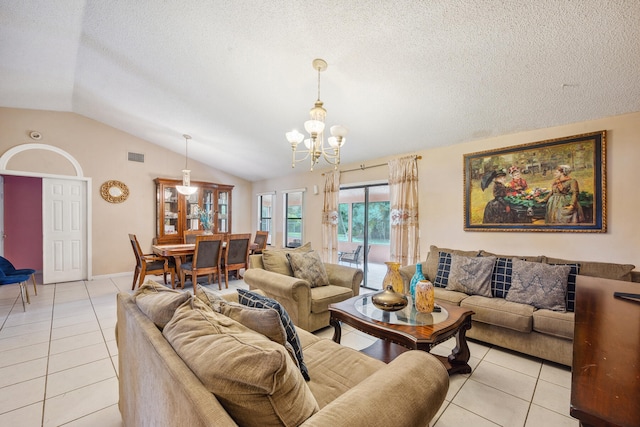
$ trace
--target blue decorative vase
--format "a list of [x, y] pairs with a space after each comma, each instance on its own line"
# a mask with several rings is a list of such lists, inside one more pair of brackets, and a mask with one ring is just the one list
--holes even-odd
[[422, 280], [426, 280], [426, 279], [422, 271], [422, 264], [417, 262], [416, 266], [416, 270], [410, 282], [410, 293], [415, 304], [415, 292], [417, 283]]

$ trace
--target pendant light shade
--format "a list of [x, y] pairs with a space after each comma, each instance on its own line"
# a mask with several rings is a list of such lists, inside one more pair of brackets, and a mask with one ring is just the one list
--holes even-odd
[[191, 138], [191, 135], [184, 134], [183, 136], [185, 139], [185, 167], [182, 171], [182, 185], [176, 186], [176, 190], [181, 194], [186, 195], [191, 195], [195, 193], [199, 188], [190, 186], [190, 171], [188, 168], [188, 142]]

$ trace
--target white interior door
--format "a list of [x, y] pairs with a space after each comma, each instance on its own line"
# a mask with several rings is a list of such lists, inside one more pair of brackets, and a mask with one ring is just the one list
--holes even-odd
[[82, 280], [87, 278], [87, 185], [86, 181], [67, 179], [57, 179], [43, 178], [43, 243], [44, 247], [43, 256], [43, 283], [49, 283]]

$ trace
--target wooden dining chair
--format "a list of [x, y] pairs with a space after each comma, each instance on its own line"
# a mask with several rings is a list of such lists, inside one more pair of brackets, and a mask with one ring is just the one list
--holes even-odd
[[206, 234], [204, 230], [185, 230], [183, 234], [184, 238], [184, 243], [187, 244], [195, 244], [196, 238], [197, 236]]
[[268, 237], [269, 232], [267, 231], [256, 231], [256, 234], [254, 240], [254, 249], [251, 250], [251, 254], [261, 254], [264, 250], [266, 248]]
[[245, 234], [228, 234], [226, 241], [226, 246], [224, 259], [225, 281], [225, 287], [228, 288], [228, 276], [230, 271], [235, 271], [238, 279], [242, 279], [240, 272], [241, 268], [248, 269], [248, 264], [249, 250], [251, 239], [251, 233]]
[[222, 249], [225, 237], [221, 234], [216, 234], [212, 235], [200, 235], [196, 236], [194, 253], [192, 262], [187, 262], [181, 265], [180, 270], [180, 277], [181, 287], [184, 288], [185, 277], [190, 275], [195, 295], [197, 284], [197, 277], [203, 275], [208, 275], [208, 283], [211, 283], [211, 277], [213, 273], [218, 275], [218, 287], [222, 290], [220, 277], [221, 273], [221, 265]]
[[141, 249], [135, 234], [129, 234], [129, 237], [136, 260], [136, 265], [133, 279], [132, 290], [135, 289], [137, 279], [139, 278], [138, 287], [142, 284], [146, 275], [149, 274], [157, 275], [162, 274], [164, 279], [164, 283], [167, 284], [167, 273], [170, 273], [172, 288], [175, 288], [175, 276], [176, 272], [173, 263], [170, 264], [166, 258], [158, 256], [154, 254], [144, 254]]

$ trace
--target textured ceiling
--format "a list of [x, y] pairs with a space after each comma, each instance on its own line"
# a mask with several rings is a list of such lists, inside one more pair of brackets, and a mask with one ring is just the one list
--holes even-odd
[[[317, 74], [310, 65], [314, 57], [324, 58], [330, 66], [321, 76], [321, 98], [328, 112], [327, 125], [342, 124], [351, 129], [343, 150], [343, 164], [522, 131], [640, 111], [640, 0], [464, 0], [398, 1], [170, 0], [3, 0], [0, 6], [0, 106], [77, 112], [184, 155], [183, 133], [191, 133], [190, 156], [213, 167], [253, 181], [290, 173], [290, 148], [283, 134], [295, 127], [300, 131], [316, 98]], [[309, 169], [305, 162], [295, 168]]]

